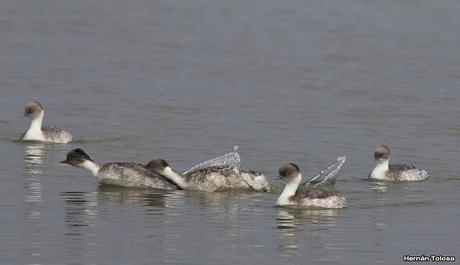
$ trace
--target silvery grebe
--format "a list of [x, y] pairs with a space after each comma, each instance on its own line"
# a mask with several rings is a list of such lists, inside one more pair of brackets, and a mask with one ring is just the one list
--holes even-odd
[[317, 187], [308, 187], [304, 185], [298, 187], [302, 179], [301, 173], [299, 167], [295, 164], [289, 163], [282, 166], [279, 170], [279, 178], [287, 182], [287, 183], [283, 191], [277, 200], [277, 206], [292, 206], [309, 207], [332, 208], [346, 208], [346, 199], [334, 191], [324, 189]]
[[72, 139], [72, 135], [68, 132], [56, 127], [50, 125], [46, 125], [42, 126], [44, 115], [44, 108], [38, 101], [32, 101], [26, 104], [25, 109], [24, 117], [30, 117], [32, 121], [29, 129], [22, 135], [21, 140], [32, 140], [45, 142], [56, 143], [69, 143]]
[[376, 166], [370, 173], [368, 177], [370, 180], [387, 181], [416, 181], [423, 180], [429, 177], [428, 173], [424, 170], [420, 170], [411, 165], [395, 164], [389, 164], [390, 156], [390, 149], [384, 145], [380, 145], [375, 148], [374, 153], [374, 158], [376, 162]]
[[109, 163], [100, 164], [96, 163], [81, 149], [74, 149], [67, 154], [66, 160], [60, 162], [77, 167], [86, 169], [92, 173], [97, 179], [100, 184], [104, 184], [129, 187], [150, 188], [154, 188], [170, 190], [175, 190], [180, 188], [170, 181], [158, 174], [150, 170], [145, 166], [141, 164], [125, 162]]
[[147, 164], [147, 167], [157, 173], [167, 178], [176, 184], [181, 188], [185, 190], [195, 190], [212, 192], [225, 189], [237, 188], [244, 189], [253, 189], [253, 190], [266, 192], [270, 190], [270, 186], [263, 172], [233, 168], [225, 165], [221, 166], [211, 166], [188, 172], [185, 174], [180, 174], [176, 172], [170, 167], [169, 163], [162, 159], [156, 159], [158, 160], [153, 160]]

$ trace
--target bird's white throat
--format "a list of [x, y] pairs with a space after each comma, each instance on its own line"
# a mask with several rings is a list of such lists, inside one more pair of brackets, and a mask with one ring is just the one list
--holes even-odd
[[389, 159], [385, 159], [387, 160], [377, 160], [377, 162], [376, 166], [371, 173], [371, 177], [375, 179], [384, 179], [387, 171], [389, 170]]
[[23, 138], [23, 140], [43, 140], [44, 138], [42, 130], [42, 124], [44, 115], [42, 113], [41, 115], [37, 117], [32, 119], [31, 124], [29, 128], [25, 134]]
[[97, 175], [100, 169], [100, 166], [92, 161], [88, 160], [83, 161], [85, 162], [79, 164], [78, 166], [82, 168], [86, 169], [91, 172], [94, 176], [98, 176]]
[[163, 176], [177, 184], [180, 188], [184, 188], [184, 187], [186, 184], [183, 177], [171, 169], [171, 167], [167, 166], [169, 167], [165, 167], [161, 173]]
[[302, 178], [300, 172], [296, 177], [290, 180], [286, 185], [283, 191], [279, 197], [277, 201], [277, 205], [283, 205], [292, 204], [289, 200], [290, 197], [295, 194], [297, 190]]

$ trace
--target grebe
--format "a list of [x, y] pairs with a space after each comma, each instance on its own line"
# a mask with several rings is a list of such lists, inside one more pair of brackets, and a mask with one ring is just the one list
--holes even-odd
[[258, 191], [268, 192], [270, 190], [270, 186], [265, 176], [262, 172], [235, 168], [225, 165], [218, 165], [201, 168], [195, 170], [189, 171], [184, 174], [180, 174], [174, 171], [170, 166], [168, 162], [162, 159], [156, 159], [158, 160], [153, 160], [147, 164], [148, 168], [170, 180], [176, 184], [181, 188], [185, 190], [195, 190], [212, 192], [225, 189], [237, 188], [246, 189], [252, 189]]
[[46, 125], [42, 126], [44, 115], [44, 108], [38, 101], [32, 101], [26, 104], [25, 109], [24, 117], [30, 117], [32, 121], [29, 129], [22, 135], [21, 140], [32, 140], [45, 142], [56, 143], [69, 143], [72, 139], [72, 135], [68, 132], [56, 127], [50, 125]]
[[170, 181], [158, 174], [150, 170], [145, 166], [141, 164], [125, 162], [97, 164], [81, 149], [74, 149], [67, 154], [66, 160], [60, 162], [77, 167], [86, 169], [92, 173], [97, 179], [100, 184], [104, 184], [129, 187], [150, 188], [154, 188], [170, 190], [175, 190], [180, 188]]
[[324, 189], [317, 187], [307, 187], [303, 185], [299, 187], [302, 178], [300, 170], [298, 166], [292, 163], [287, 163], [279, 169], [279, 178], [287, 182], [287, 183], [283, 191], [277, 200], [277, 206], [292, 206], [309, 207], [332, 208], [346, 208], [346, 199], [334, 191]]
[[374, 158], [376, 162], [376, 166], [370, 173], [368, 177], [370, 180], [387, 181], [416, 181], [423, 180], [429, 177], [428, 173], [424, 170], [420, 170], [411, 165], [395, 164], [389, 164], [390, 156], [390, 149], [384, 145], [380, 145], [375, 148], [374, 153]]

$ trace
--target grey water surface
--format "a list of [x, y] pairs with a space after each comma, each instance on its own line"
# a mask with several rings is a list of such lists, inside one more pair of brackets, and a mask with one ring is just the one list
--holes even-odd
[[[0, 0], [0, 264], [374, 264], [399, 264], [403, 255], [460, 254], [459, 174], [460, 120], [460, 2], [456, 0], [430, 1], [393, 0], [383, 1], [361, 0], [303, 1], [221, 0], [158, 0], [100, 0]], [[83, 148], [96, 162], [115, 161], [145, 162], [154, 158], [164, 158], [178, 170], [184, 170], [200, 162], [231, 151], [234, 145], [239, 145], [243, 167], [266, 171], [272, 183], [281, 186], [274, 178], [283, 162], [296, 162], [306, 178], [314, 175], [342, 154], [348, 157], [335, 188], [348, 198], [349, 208], [341, 210], [296, 210], [273, 207], [278, 194], [238, 192], [210, 193], [175, 191], [138, 190], [100, 186], [88, 172], [59, 163], [72, 148]], [[374, 164], [372, 152], [377, 144], [387, 144], [393, 150], [392, 161], [412, 163], [427, 170], [432, 177], [423, 183], [378, 184], [365, 181]], [[76, 138], [75, 142], [63, 145], [16, 142], [30, 124], [22, 117], [24, 104], [33, 99], [38, 100], [46, 107], [45, 121], [69, 130]]]

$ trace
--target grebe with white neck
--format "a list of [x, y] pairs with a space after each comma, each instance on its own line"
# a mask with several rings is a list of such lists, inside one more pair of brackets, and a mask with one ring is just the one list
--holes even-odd
[[188, 171], [183, 174], [178, 173], [171, 168], [168, 162], [162, 159], [156, 159], [158, 160], [153, 160], [147, 164], [148, 168], [161, 175], [175, 183], [181, 188], [185, 190], [192, 190], [212, 192], [227, 189], [249, 189], [257, 191], [267, 192], [270, 190], [270, 186], [263, 172], [236, 168], [226, 165], [215, 165], [199, 168], [194, 170]]
[[44, 108], [38, 101], [32, 101], [26, 104], [25, 109], [24, 117], [30, 117], [32, 121], [30, 126], [28, 130], [22, 135], [21, 140], [27, 140], [47, 142], [54, 143], [69, 143], [72, 139], [72, 135], [68, 132], [56, 127], [49, 125], [42, 125], [43, 120], [44, 116]]
[[141, 164], [125, 162], [109, 163], [100, 164], [95, 162], [81, 149], [74, 149], [67, 154], [66, 160], [62, 161], [61, 163], [69, 164], [76, 167], [83, 168], [91, 172], [91, 174], [95, 176], [100, 184], [104, 184], [111, 185], [128, 187], [149, 188], [153, 188], [171, 190], [179, 189], [179, 187], [170, 181], [158, 174], [150, 170]]
[[344, 208], [347, 206], [345, 197], [341, 196], [337, 192], [317, 187], [308, 187], [304, 185], [298, 187], [302, 179], [301, 173], [299, 167], [295, 164], [289, 163], [282, 166], [279, 170], [279, 178], [283, 180], [287, 183], [281, 194], [278, 198], [276, 204], [279, 206], [296, 206], [308, 208], [308, 207], [331, 208]]
[[394, 164], [389, 164], [390, 156], [390, 149], [384, 145], [380, 145], [375, 148], [374, 153], [374, 158], [376, 162], [376, 166], [370, 173], [368, 177], [370, 180], [385, 181], [416, 181], [423, 180], [429, 177], [429, 174], [425, 170], [421, 170], [416, 168], [412, 165]]

